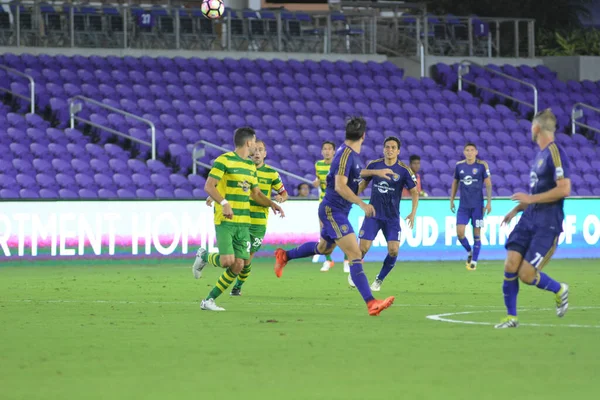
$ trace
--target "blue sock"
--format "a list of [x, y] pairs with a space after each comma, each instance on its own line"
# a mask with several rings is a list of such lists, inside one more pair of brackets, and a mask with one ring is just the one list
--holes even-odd
[[377, 279], [382, 280], [382, 282], [385, 278], [394, 267], [397, 259], [397, 256], [392, 256], [388, 254], [385, 259], [381, 270], [377, 277]]
[[365, 302], [367, 302], [374, 299], [369, 284], [368, 280], [363, 270], [362, 262], [359, 258], [358, 260], [352, 260], [350, 268], [350, 274], [353, 281], [356, 287], [360, 293], [363, 298]]
[[471, 252], [471, 247], [469, 243], [467, 238], [465, 237], [461, 238], [458, 239], [461, 244], [466, 250], [467, 252]]
[[504, 295], [504, 300], [507, 310], [507, 314], [513, 316], [517, 317], [517, 312], [516, 308], [517, 304], [517, 297], [519, 289], [519, 282], [517, 273], [513, 273], [505, 272], [504, 275], [503, 291]]
[[554, 293], [558, 293], [560, 291], [561, 287], [560, 283], [556, 281], [551, 278], [546, 274], [542, 272], [538, 272], [535, 278], [531, 284], [532, 286], [534, 285], [543, 290], [550, 291]]
[[472, 260], [473, 262], [477, 262], [481, 248], [481, 241], [479, 236], [474, 236], [473, 255]]
[[288, 260], [303, 258], [312, 256], [316, 254], [321, 254], [317, 250], [318, 242], [307, 242], [298, 247], [293, 249], [286, 252]]

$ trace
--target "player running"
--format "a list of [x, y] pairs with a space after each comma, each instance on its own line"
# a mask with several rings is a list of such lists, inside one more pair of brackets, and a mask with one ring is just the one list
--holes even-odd
[[[252, 269], [251, 262], [255, 254], [260, 248], [266, 232], [268, 216], [269, 216], [269, 207], [262, 206], [250, 197], [250, 216], [251, 220], [250, 231], [251, 250], [249, 259], [245, 261], [244, 267], [239, 274], [235, 283], [230, 293], [231, 296], [241, 296], [241, 290], [242, 286], [249, 277]], [[256, 145], [251, 158], [256, 168], [259, 188], [265, 196], [270, 197], [273, 191], [277, 193], [274, 199], [277, 203], [284, 203], [288, 198], [288, 194], [281, 180], [279, 173], [263, 162], [267, 154], [265, 143], [261, 140], [256, 140]], [[212, 198], [208, 197], [206, 204], [210, 207], [213, 202]], [[209, 254], [208, 259], [215, 256]]]
[[[221, 294], [234, 282], [246, 263], [250, 258], [251, 245], [250, 234], [251, 215], [250, 210], [250, 195], [256, 203], [265, 207], [270, 207], [277, 214], [285, 216], [280, 206], [265, 196], [258, 186], [256, 167], [248, 157], [256, 145], [256, 137], [253, 128], [244, 127], [236, 130], [234, 134], [235, 151], [224, 153], [215, 160], [204, 188], [206, 192], [215, 202], [214, 218], [215, 222], [215, 229], [219, 254], [212, 254], [210, 260], [213, 265], [226, 269], [206, 298], [200, 304], [201, 310], [218, 311], [226, 310], [216, 305], [215, 300]], [[208, 260], [208, 255], [206, 249], [200, 248], [197, 253], [195, 261], [193, 265], [194, 277], [199, 278]]]
[[548, 262], [556, 248], [564, 217], [563, 207], [565, 198], [569, 196], [571, 188], [569, 174], [570, 162], [563, 149], [554, 142], [554, 135], [556, 128], [556, 117], [549, 108], [535, 115], [532, 124], [532, 139], [541, 148], [534, 160], [530, 176], [530, 194], [520, 193], [513, 194], [512, 199], [520, 203], [504, 217], [503, 223], [508, 224], [520, 211], [524, 211], [518, 223], [509, 236], [505, 246], [507, 250], [503, 286], [504, 300], [508, 315], [494, 328], [517, 328], [518, 324], [516, 307], [519, 288], [519, 279], [526, 284], [555, 293], [556, 311], [558, 317], [563, 317], [568, 308], [569, 285], [554, 280], [541, 271]]
[[[321, 202], [325, 195], [327, 186], [326, 177], [329, 172], [331, 164], [335, 151], [335, 146], [333, 142], [329, 141], [325, 141], [322, 145], [321, 153], [323, 157], [323, 160], [317, 161], [315, 165], [316, 178], [312, 185], [320, 189], [319, 202]], [[326, 260], [320, 270], [322, 272], [326, 272], [334, 266], [334, 262], [330, 254], [326, 254]], [[344, 254], [344, 272], [349, 273], [350, 269], [348, 258]], [[313, 262], [317, 262], [321, 255], [315, 255], [313, 258]], [[321, 229], [323, 225], [320, 223]]]
[[[385, 259], [381, 270], [371, 285], [371, 291], [380, 291], [384, 279], [394, 267], [397, 259], [400, 243], [401, 233], [399, 208], [404, 187], [408, 190], [412, 198], [412, 210], [406, 219], [408, 227], [412, 229], [418, 205], [419, 197], [416, 178], [411, 169], [402, 162], [398, 160], [401, 144], [399, 139], [395, 137], [389, 137], [384, 140], [384, 157], [370, 162], [367, 166], [366, 170], [391, 169], [393, 173], [391, 181], [377, 176], [370, 178], [365, 178], [359, 185], [359, 194], [363, 192], [371, 180], [373, 184], [373, 189], [371, 194], [370, 203], [375, 208], [375, 216], [365, 218], [359, 231], [360, 247], [363, 259], [369, 250], [374, 239], [381, 229], [387, 242], [388, 254]], [[349, 275], [349, 284], [354, 288], [354, 284]]]
[[[476, 268], [481, 247], [480, 231], [484, 224], [483, 183], [486, 188], [486, 198], [485, 213], [491, 213], [492, 185], [490, 171], [487, 163], [476, 158], [478, 153], [476, 145], [468, 142], [464, 147], [465, 160], [459, 161], [456, 165], [452, 184], [450, 202], [450, 209], [454, 214], [455, 210], [454, 201], [460, 181], [460, 196], [456, 222], [457, 226], [457, 236], [459, 241], [468, 253], [466, 264], [467, 270], [474, 271]], [[472, 249], [465, 235], [465, 226], [471, 221], [473, 228], [474, 243]]]
[[393, 173], [392, 169], [374, 170], [361, 170], [358, 156], [366, 133], [366, 123], [364, 119], [355, 117], [349, 120], [346, 125], [345, 143], [339, 147], [333, 159], [327, 179], [327, 188], [325, 196], [319, 207], [319, 217], [322, 225], [320, 242], [309, 242], [287, 252], [281, 248], [276, 250], [275, 275], [280, 278], [284, 268], [289, 260], [308, 257], [318, 254], [330, 254], [337, 244], [351, 260], [350, 274], [366, 304], [370, 315], [375, 316], [393, 304], [394, 297], [389, 297], [384, 300], [377, 300], [373, 297], [368, 280], [363, 270], [360, 250], [352, 227], [348, 219], [349, 214], [352, 204], [358, 205], [365, 213], [366, 218], [375, 216], [375, 211], [372, 205], [365, 203], [356, 195], [361, 178], [377, 176], [389, 178]]

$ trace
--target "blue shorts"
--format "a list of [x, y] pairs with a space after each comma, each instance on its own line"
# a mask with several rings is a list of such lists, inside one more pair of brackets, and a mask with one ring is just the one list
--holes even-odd
[[559, 233], [536, 227], [526, 219], [522, 218], [515, 227], [509, 236], [505, 245], [505, 249], [515, 251], [522, 255], [524, 260], [530, 263], [537, 269], [542, 269], [552, 256], [558, 243]]
[[395, 220], [387, 220], [372, 218], [365, 218], [359, 232], [359, 238], [371, 241], [374, 240], [380, 230], [383, 232], [386, 241], [400, 241], [401, 230], [399, 219]]
[[328, 244], [332, 244], [346, 235], [355, 233], [348, 219], [348, 212], [344, 211], [338, 211], [325, 204], [321, 203], [318, 210], [319, 218], [322, 224], [321, 232], [321, 236]]
[[467, 225], [471, 221], [473, 227], [478, 228], [484, 228], [483, 210], [484, 212], [483, 207], [479, 208], [463, 208], [459, 207], [457, 214], [456, 221], [457, 225]]

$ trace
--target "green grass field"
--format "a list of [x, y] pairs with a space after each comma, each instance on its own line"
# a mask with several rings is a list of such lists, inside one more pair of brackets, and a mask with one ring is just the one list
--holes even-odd
[[[496, 331], [491, 325], [504, 316], [501, 262], [482, 262], [476, 272], [468, 272], [461, 263], [398, 263], [378, 296], [396, 295], [396, 304], [378, 317], [370, 317], [357, 291], [349, 289], [339, 262], [329, 273], [319, 273], [320, 264], [290, 262], [282, 279], [274, 277], [271, 260], [257, 263], [240, 299], [224, 295], [216, 302], [228, 310], [219, 314], [199, 310], [199, 304], [221, 272], [208, 266], [202, 280], [193, 280], [189, 261], [123, 261], [2, 263], [0, 269], [0, 400], [13, 399], [157, 399], [303, 399], [537, 399], [592, 398], [597, 395], [600, 345], [600, 278], [598, 260], [553, 261], [547, 268], [548, 274], [571, 285], [570, 310], [562, 320], [555, 316], [553, 295], [521, 284], [519, 303], [521, 328]], [[465, 324], [430, 320], [427, 315], [462, 313], [443, 318], [488, 324]], [[379, 266], [371, 263], [365, 267], [372, 280]]]

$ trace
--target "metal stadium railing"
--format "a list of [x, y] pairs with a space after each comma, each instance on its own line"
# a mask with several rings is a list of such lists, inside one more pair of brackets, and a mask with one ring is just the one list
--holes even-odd
[[534, 20], [444, 16], [428, 15], [422, 5], [400, 2], [351, 2], [351, 8], [342, 6], [342, 10], [314, 12], [289, 11], [284, 9], [242, 10], [227, 9], [223, 18], [216, 20], [205, 19], [195, 2], [186, 2], [184, 7], [171, 0], [170, 6], [76, 2], [57, 5], [46, 2], [24, 0], [0, 6], [0, 46], [37, 47], [202, 50], [372, 54], [378, 53], [399, 56], [419, 56], [421, 43], [425, 55], [508, 57], [535, 57]]

